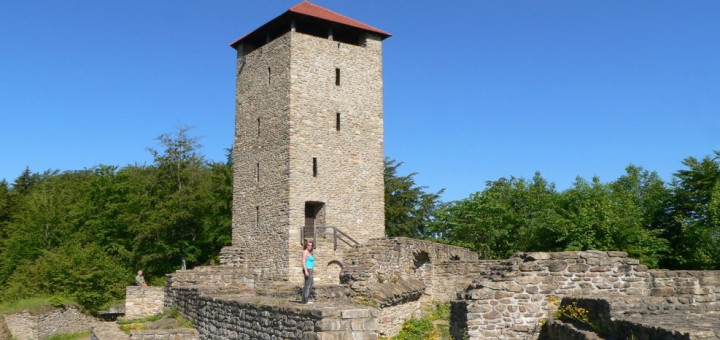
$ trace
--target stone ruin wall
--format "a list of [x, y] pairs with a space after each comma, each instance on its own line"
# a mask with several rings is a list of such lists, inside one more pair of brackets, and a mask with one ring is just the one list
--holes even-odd
[[514, 339], [537, 338], [542, 322], [557, 311], [557, 305], [552, 303], [551, 296], [564, 297], [590, 297], [608, 299], [621, 309], [629, 305], [649, 311], [694, 310], [701, 313], [720, 310], [718, 298], [720, 291], [720, 271], [684, 271], [650, 270], [636, 260], [628, 258], [625, 252], [586, 251], [582, 252], [541, 253], [518, 253], [506, 261], [498, 261], [489, 267], [491, 275], [478, 278], [464, 293], [461, 300], [455, 302], [453, 308], [456, 312], [453, 321], [456, 334], [465, 330], [470, 339], [489, 339], [493, 338]]
[[477, 261], [477, 254], [465, 248], [408, 238], [399, 237], [393, 238], [372, 239], [364, 246], [350, 252], [339, 281], [349, 285], [355, 294], [368, 300], [369, 304], [379, 307], [379, 333], [385, 336], [395, 335], [400, 329], [403, 322], [409, 318], [419, 316], [423, 308], [435, 302], [447, 302], [456, 298], [457, 292], [463, 290], [482, 269], [481, 261]]
[[[333, 332], [360, 332], [371, 339], [378, 335], [389, 336], [396, 334], [404, 320], [417, 315], [433, 301], [450, 301], [452, 313], [451, 330], [457, 338], [482, 339], [538, 339], [542, 320], [552, 318], [557, 308], [550, 296], [560, 299], [577, 299], [599, 314], [612, 315], [613, 321], [607, 326], [631, 332], [637, 336], [687, 329], [692, 322], [671, 318], [662, 330], [643, 326], [641, 317], [677, 312], [709, 324], [700, 316], [715, 313], [710, 325], [720, 324], [720, 271], [684, 271], [650, 270], [623, 252], [597, 251], [546, 253], [518, 253], [506, 260], [478, 260], [475, 253], [463, 248], [406, 238], [372, 239], [367, 245], [348, 252], [340, 280], [356, 301], [375, 307], [370, 318], [343, 323], [342, 318], [310, 312], [291, 301], [284, 305], [266, 301], [256, 293], [258, 282], [230, 267], [210, 267], [192, 270], [180, 275], [169, 277], [168, 284], [176, 287], [167, 291], [166, 307], [176, 306], [188, 317], [205, 325], [201, 332], [214, 332], [218, 326], [227, 334], [260, 334], [258, 329], [239, 330], [235, 324], [266, 323], [267, 327], [292, 333], [291, 328], [298, 327], [302, 330], [306, 322], [313, 322], [313, 334]], [[550, 319], [546, 330], [554, 331], [555, 339], [577, 339]], [[208, 287], [213, 287], [215, 293], [245, 292], [245, 297], [229, 298], [208, 294]], [[701, 339], [679, 335], [667, 339]], [[244, 319], [227, 319], [239, 312]], [[691, 328], [687, 334], [705, 334]], [[256, 314], [249, 309], [269, 311]], [[280, 338], [282, 333], [271, 333]]]
[[130, 319], [148, 317], [160, 313], [164, 310], [164, 302], [165, 298], [164, 287], [134, 286], [126, 286], [125, 303], [125, 317]]
[[372, 239], [365, 245], [349, 253], [341, 278], [341, 282], [349, 283], [354, 291], [361, 293], [367, 289], [369, 285], [388, 283], [400, 278], [405, 279], [414, 279], [423, 283], [425, 287], [424, 294], [440, 301], [448, 301], [455, 297], [455, 291], [461, 290], [471, 282], [474, 274], [479, 273], [480, 268], [476, 253], [464, 248], [410, 238], [398, 237], [390, 238]]
[[[371, 307], [348, 304], [341, 307], [330, 307], [324, 306], [316, 307], [304, 305], [291, 301], [255, 295], [248, 291], [244, 292], [232, 289], [236, 285], [222, 286], [213, 286], [212, 278], [207, 285], [200, 284], [182, 285], [177, 284], [171, 289], [173, 297], [168, 299], [170, 305], [178, 309], [181, 314], [195, 323], [196, 328], [204, 339], [353, 339], [376, 340], [378, 331], [377, 318], [377, 310]], [[194, 278], [200, 280], [219, 276], [223, 273], [213, 273], [208, 269], [206, 274]]]
[[[345, 336], [355, 339], [377, 340], [377, 310], [366, 306], [353, 306], [349, 304], [343, 307], [315, 308], [286, 299], [277, 299], [257, 294], [262, 286], [257, 286], [252, 273], [239, 271], [237, 267], [215, 266], [213, 267], [199, 267], [191, 270], [179, 271], [166, 277], [166, 308], [176, 308], [184, 316], [194, 322], [203, 339], [341, 339]], [[268, 284], [263, 279], [259, 284]]]
[[74, 307], [57, 307], [47, 312], [36, 315], [32, 314], [27, 311], [0, 316], [0, 328], [6, 328], [0, 331], [0, 336], [6, 335], [11, 339], [25, 340], [46, 339], [56, 334], [81, 332], [89, 330], [92, 326], [98, 323], [95, 319], [82, 313]]

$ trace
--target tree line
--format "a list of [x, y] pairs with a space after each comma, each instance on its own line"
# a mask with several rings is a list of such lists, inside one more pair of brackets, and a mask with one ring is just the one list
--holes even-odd
[[[201, 152], [198, 139], [189, 135], [189, 128], [179, 128], [175, 133], [158, 136], [159, 150], [150, 148], [153, 164], [119, 166], [103, 165], [84, 170], [31, 172], [28, 168], [11, 183], [0, 181], [0, 288], [0, 302], [40, 296], [60, 296], [72, 298], [91, 312], [123, 298], [125, 285], [132, 284], [135, 270], [143, 269], [151, 283], [163, 284], [164, 274], [183, 268], [217, 263], [220, 249], [231, 243], [232, 154], [223, 162], [208, 162]], [[655, 173], [636, 166], [627, 167], [625, 175], [609, 183], [578, 178], [570, 189], [560, 192], [538, 173], [531, 179], [509, 177], [487, 182], [484, 189], [458, 201], [441, 202], [442, 192], [431, 192], [415, 183], [414, 174], [400, 175], [400, 162], [386, 158], [385, 173], [386, 230], [387, 236], [408, 236], [463, 246], [475, 250], [483, 258], [506, 258], [516, 251], [622, 250], [652, 267], [696, 269], [720, 269], [720, 152], [701, 160], [690, 157], [683, 162], [685, 168], [676, 172], [671, 182], [666, 183]]]
[[174, 134], [164, 134], [158, 137], [161, 150], [149, 149], [155, 161], [150, 165], [130, 165], [123, 167], [103, 165], [84, 170], [60, 172], [56, 171], [34, 172], [27, 168], [10, 186], [4, 179], [0, 184], [0, 288], [0, 302], [39, 296], [56, 296], [70, 297], [89, 310], [96, 310], [123, 298], [125, 286], [132, 284], [135, 270], [143, 269], [151, 283], [162, 284], [165, 273], [200, 263], [215, 263], [221, 247], [231, 243], [232, 160], [229, 151], [227, 162], [207, 162], [201, 152], [197, 138], [189, 135], [187, 128], [181, 128]]
[[391, 160], [386, 161], [385, 177], [386, 233], [391, 236], [406, 236], [424, 238], [461, 246], [477, 251], [480, 257], [497, 259], [506, 258], [518, 251], [552, 251], [621, 250], [651, 267], [674, 269], [720, 269], [720, 150], [702, 159], [688, 157], [682, 163], [684, 168], [675, 172], [671, 181], [666, 183], [654, 172], [632, 165], [628, 166], [624, 175], [608, 183], [602, 183], [596, 176], [590, 180], [577, 178], [571, 188], [560, 192], [538, 172], [530, 179], [510, 177], [486, 182], [485, 188], [461, 200], [445, 203], [440, 201], [441, 192], [433, 193], [414, 183], [414, 173], [404, 176], [398, 176], [398, 167], [402, 164]]

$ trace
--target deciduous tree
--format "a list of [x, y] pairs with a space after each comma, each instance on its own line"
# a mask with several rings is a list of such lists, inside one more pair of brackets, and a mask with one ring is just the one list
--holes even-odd
[[435, 212], [440, 207], [440, 196], [443, 190], [434, 193], [426, 192], [427, 187], [417, 186], [414, 179], [416, 172], [404, 176], [398, 175], [398, 169], [402, 164], [386, 157], [384, 174], [385, 192], [385, 228], [387, 236], [426, 237], [432, 236], [428, 231], [428, 226], [432, 220]]

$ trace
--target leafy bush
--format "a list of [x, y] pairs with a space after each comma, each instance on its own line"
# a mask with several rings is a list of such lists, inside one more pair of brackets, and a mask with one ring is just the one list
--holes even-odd
[[[5, 301], [17, 300], [34, 296], [45, 295], [56, 295], [70, 297], [88, 311], [95, 311], [112, 300], [121, 298], [124, 293], [125, 286], [129, 284], [129, 270], [121, 265], [99, 247], [93, 244], [83, 245], [76, 243], [69, 243], [54, 251], [45, 251], [35, 262], [19, 267], [9, 279], [6, 285], [7, 289], [0, 293], [0, 298]], [[57, 299], [53, 299], [53, 303], [63, 303]]]

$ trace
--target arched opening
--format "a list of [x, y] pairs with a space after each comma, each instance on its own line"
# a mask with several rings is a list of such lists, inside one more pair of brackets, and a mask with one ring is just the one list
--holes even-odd
[[326, 268], [327, 276], [328, 280], [327, 284], [340, 284], [340, 277], [343, 267], [341, 262], [334, 260], [329, 262]]
[[413, 265], [415, 270], [419, 269], [427, 264], [431, 263], [429, 255], [426, 251], [418, 251], [413, 253]]

